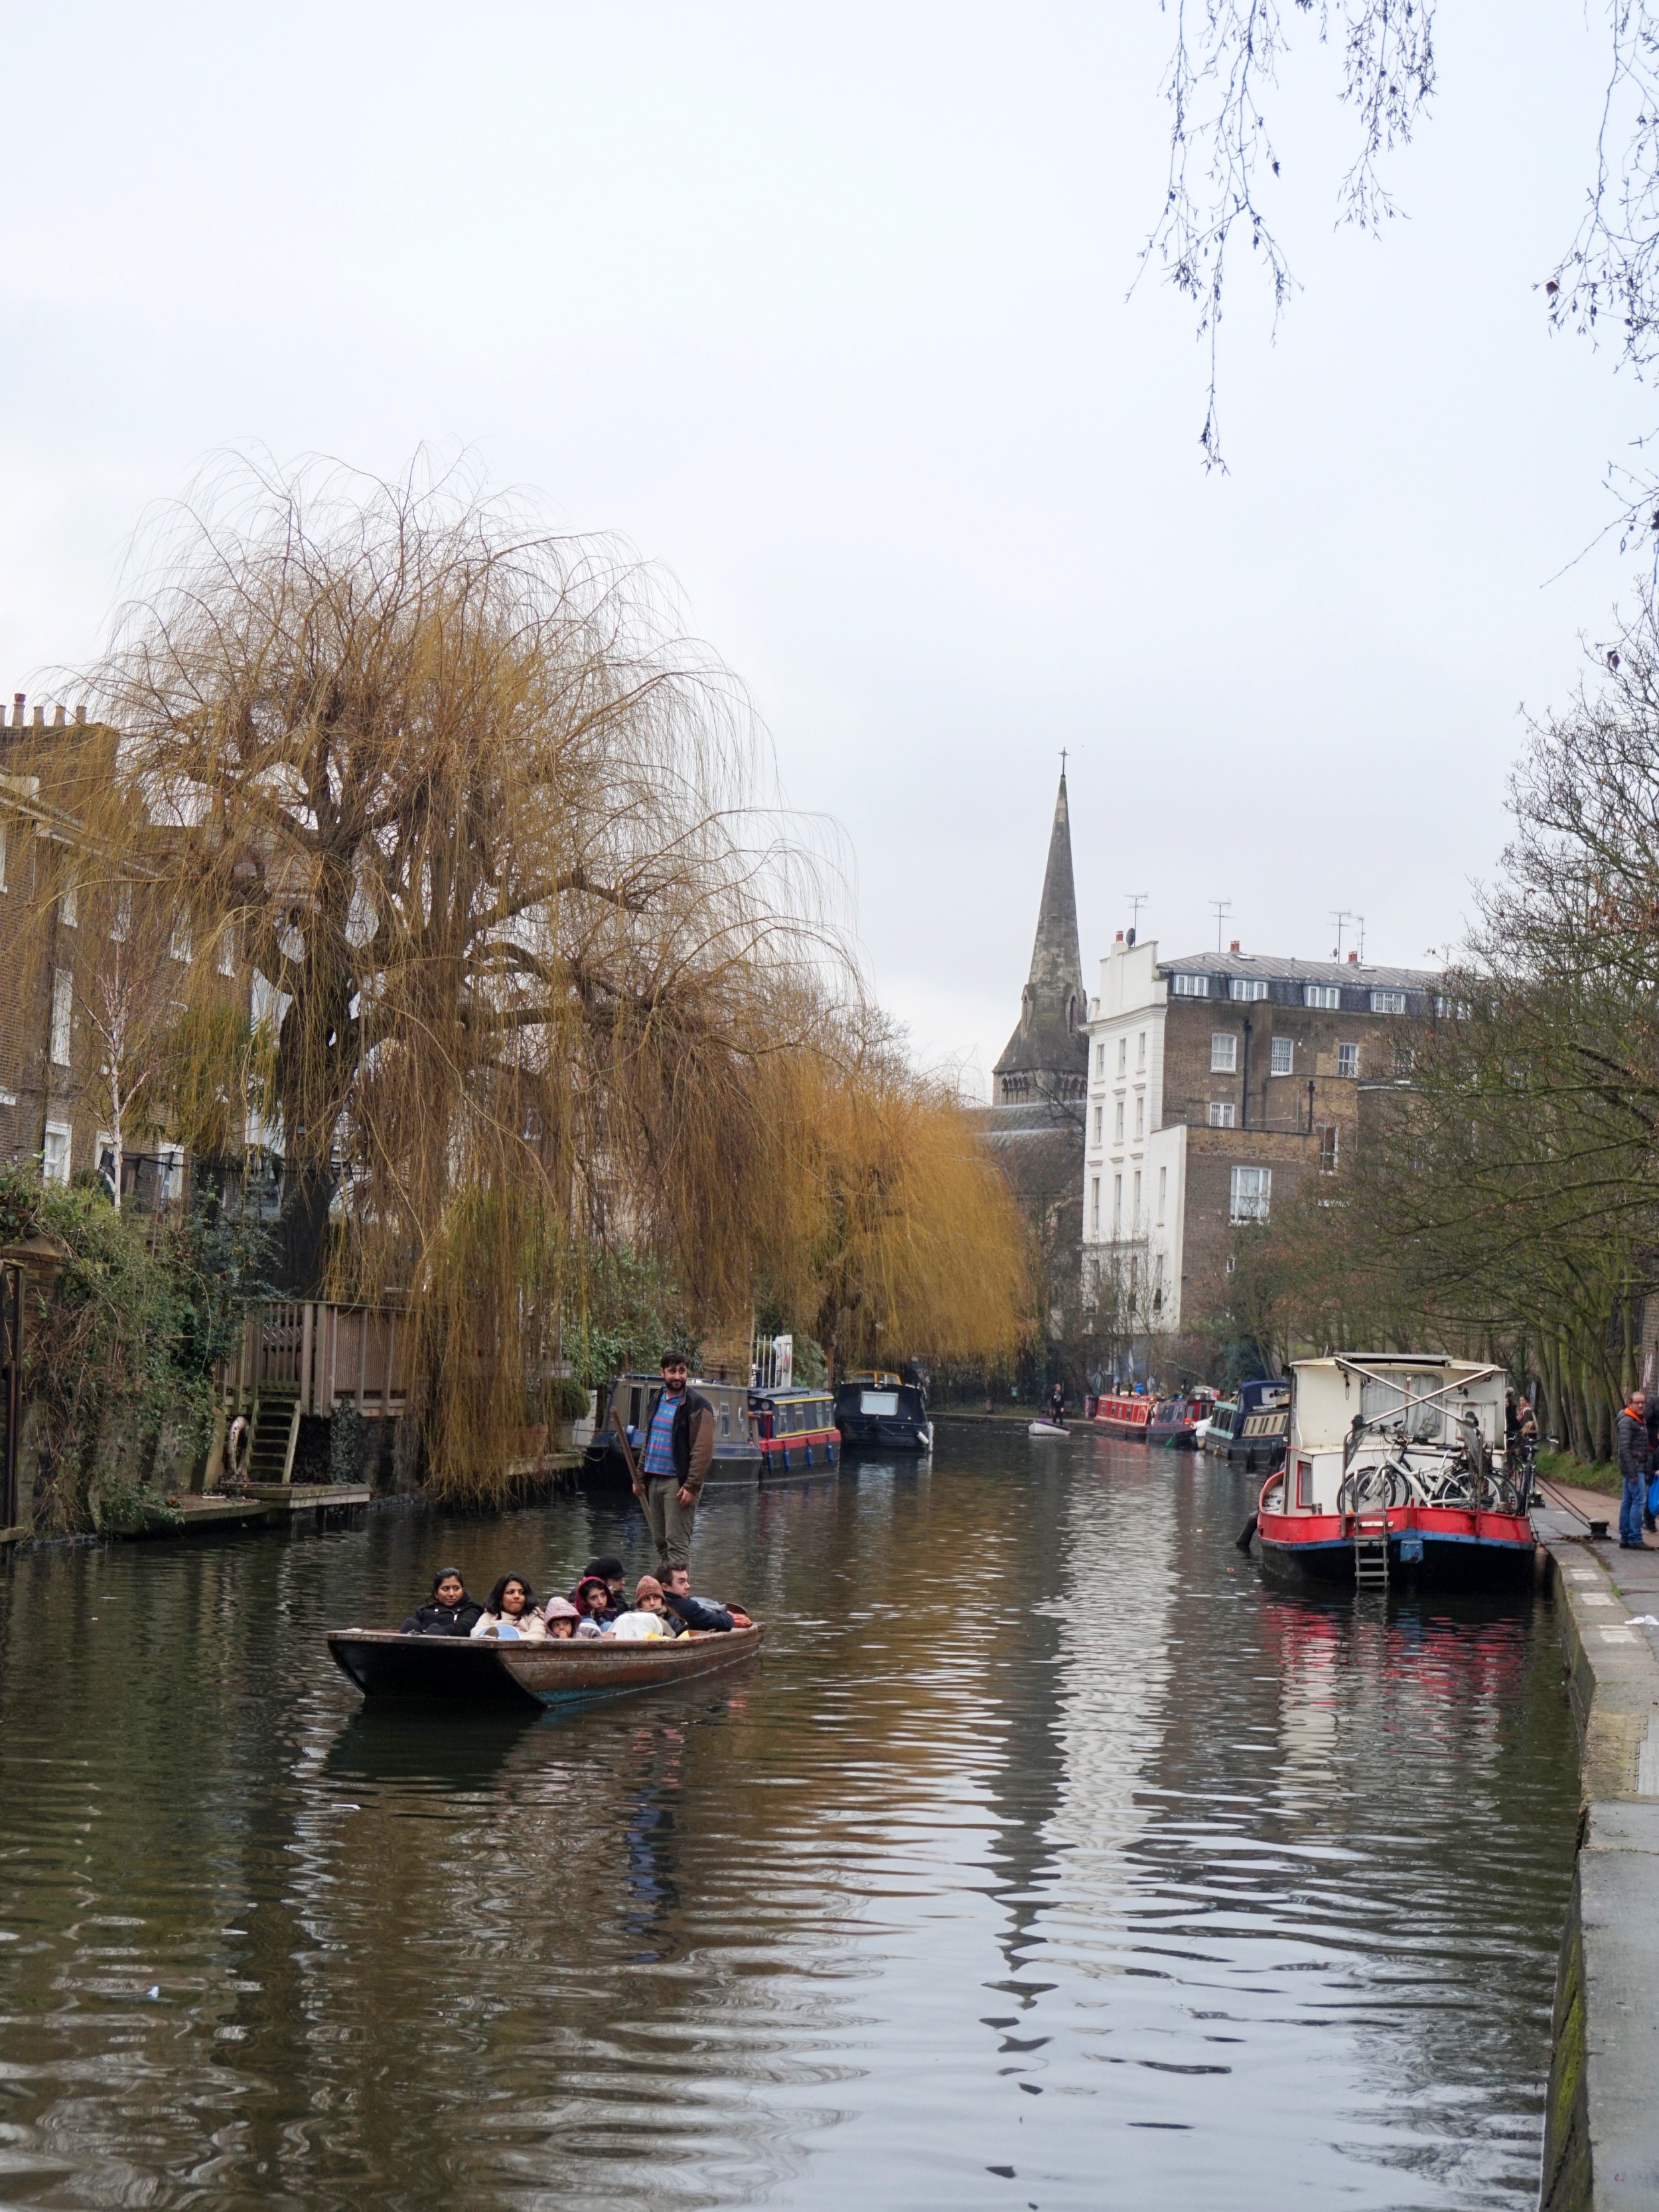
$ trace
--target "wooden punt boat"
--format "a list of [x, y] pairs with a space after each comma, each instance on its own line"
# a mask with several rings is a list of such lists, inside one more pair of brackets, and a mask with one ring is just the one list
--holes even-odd
[[393, 1631], [350, 1629], [329, 1632], [327, 1644], [335, 1662], [367, 1698], [434, 1698], [483, 1704], [536, 1702], [547, 1705], [583, 1701], [684, 1682], [733, 1665], [759, 1651], [764, 1636], [763, 1626], [719, 1632], [690, 1632], [674, 1639], [619, 1642], [611, 1638], [527, 1642], [410, 1635]]

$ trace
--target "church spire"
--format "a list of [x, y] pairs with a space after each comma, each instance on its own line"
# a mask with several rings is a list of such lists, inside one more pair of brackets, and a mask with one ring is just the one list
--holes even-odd
[[1022, 996], [1020, 1020], [995, 1068], [995, 1102], [1010, 1104], [1033, 1098], [1081, 1097], [1087, 1070], [1087, 1040], [1078, 1030], [1086, 1014], [1082, 980], [1066, 775], [1062, 765], [1028, 981]]

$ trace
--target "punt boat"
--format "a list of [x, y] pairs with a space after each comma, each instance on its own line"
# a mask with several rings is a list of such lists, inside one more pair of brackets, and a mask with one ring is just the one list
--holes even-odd
[[1382, 1587], [1396, 1574], [1487, 1584], [1531, 1573], [1535, 1550], [1523, 1475], [1518, 1481], [1504, 1469], [1506, 1376], [1497, 1367], [1421, 1353], [1334, 1357], [1294, 1363], [1286, 1462], [1261, 1488], [1256, 1527], [1267, 1561], [1317, 1577]]
[[1103, 1395], [1097, 1401], [1095, 1421], [1109, 1436], [1146, 1442], [1155, 1400], [1144, 1395], [1121, 1394]]
[[483, 1704], [562, 1705], [684, 1682], [732, 1666], [759, 1651], [765, 1630], [759, 1625], [726, 1632], [689, 1632], [678, 1638], [622, 1643], [611, 1638], [551, 1639], [543, 1642], [426, 1636], [356, 1628], [329, 1632], [327, 1644], [334, 1662], [367, 1698], [425, 1698]]

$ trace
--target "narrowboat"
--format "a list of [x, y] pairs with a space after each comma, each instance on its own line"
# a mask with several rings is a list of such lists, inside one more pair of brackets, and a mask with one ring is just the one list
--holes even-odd
[[[592, 1479], [628, 1485], [631, 1480], [611, 1417], [613, 1409], [627, 1431], [630, 1446], [637, 1456], [644, 1449], [646, 1417], [661, 1382], [660, 1374], [628, 1373], [619, 1376], [601, 1407], [594, 1435], [584, 1455], [584, 1470]], [[756, 1482], [763, 1465], [750, 1413], [750, 1391], [744, 1383], [692, 1379], [691, 1386], [709, 1401], [715, 1418], [714, 1457], [707, 1483]]]
[[836, 1424], [834, 1402], [825, 1389], [760, 1389], [747, 1393], [762, 1480], [782, 1474], [796, 1474], [836, 1466], [841, 1455], [842, 1432]]
[[504, 1642], [355, 1628], [329, 1632], [326, 1644], [335, 1662], [367, 1698], [400, 1698], [489, 1705], [568, 1705], [690, 1680], [734, 1664], [758, 1652], [765, 1631], [758, 1625], [723, 1633], [689, 1632], [677, 1638], [622, 1643], [613, 1638]]
[[1228, 1464], [1248, 1472], [1269, 1471], [1282, 1463], [1289, 1430], [1291, 1387], [1288, 1380], [1258, 1378], [1241, 1384], [1230, 1433], [1218, 1448], [1218, 1454]]
[[1237, 1410], [1236, 1401], [1222, 1401], [1213, 1407], [1207, 1419], [1200, 1425], [1195, 1435], [1197, 1449], [1203, 1452], [1219, 1455], [1231, 1438]]
[[879, 1370], [848, 1376], [836, 1388], [833, 1414], [845, 1449], [863, 1448], [927, 1452], [933, 1447], [933, 1430], [921, 1389], [893, 1373]]
[[1499, 1369], [1429, 1354], [1332, 1357], [1294, 1363], [1286, 1461], [1261, 1489], [1256, 1527], [1267, 1562], [1321, 1577], [1382, 1588], [1397, 1576], [1491, 1583], [1531, 1574], [1535, 1545], [1524, 1494], [1504, 1469], [1506, 1375]]
[[1200, 1389], [1176, 1399], [1155, 1401], [1146, 1431], [1146, 1440], [1150, 1443], [1181, 1449], [1194, 1449], [1197, 1425], [1209, 1417], [1218, 1401], [1215, 1392]]
[[1109, 1436], [1146, 1442], [1155, 1401], [1147, 1395], [1132, 1394], [1106, 1395], [1098, 1398], [1095, 1417], [1096, 1424]]

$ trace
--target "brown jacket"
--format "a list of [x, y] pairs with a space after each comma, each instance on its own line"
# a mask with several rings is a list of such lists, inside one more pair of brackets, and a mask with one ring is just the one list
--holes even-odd
[[[689, 1384], [675, 1413], [672, 1435], [672, 1446], [678, 1486], [690, 1491], [694, 1498], [700, 1494], [714, 1456], [715, 1424], [713, 1405], [693, 1387]], [[643, 1419], [642, 1433], [647, 1437], [662, 1395], [660, 1388], [653, 1395]], [[641, 1480], [644, 1476], [641, 1454]]]

